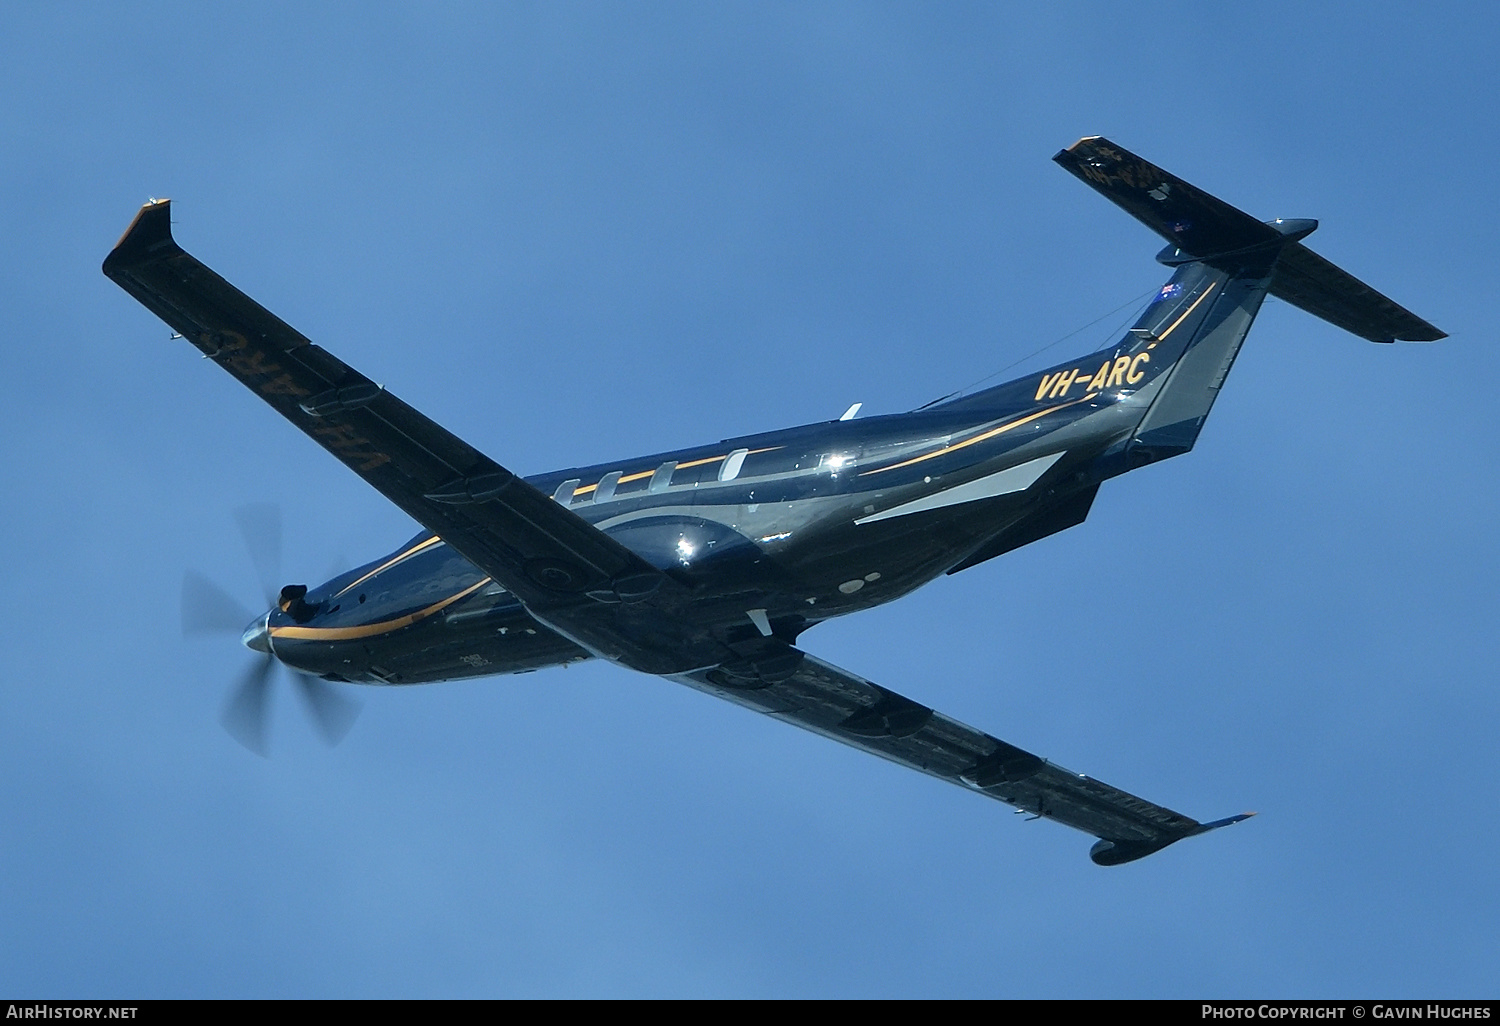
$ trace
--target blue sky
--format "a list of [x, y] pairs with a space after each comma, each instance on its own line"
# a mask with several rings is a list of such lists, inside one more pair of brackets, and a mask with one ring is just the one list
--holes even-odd
[[[10, 5], [0, 17], [4, 357], [3, 673], [0, 684], [0, 992], [41, 996], [1494, 996], [1500, 910], [1496, 662], [1498, 457], [1493, 405], [1497, 28], [1494, 5], [1062, 5], [365, 5]], [[284, 578], [308, 581], [394, 548], [415, 526], [104, 279], [98, 264], [146, 197], [170, 195], [182, 244], [307, 334], [510, 467], [534, 473], [836, 416], [856, 400], [870, 413], [908, 409], [1021, 359], [1166, 279], [1154, 237], [1047, 160], [1083, 134], [1104, 134], [1257, 216], [1321, 218], [1312, 247], [1453, 334], [1437, 346], [1372, 347], [1279, 302], [1263, 311], [1195, 452], [1106, 485], [1087, 525], [803, 637], [809, 650], [1072, 768], [1203, 819], [1256, 808], [1257, 820], [1112, 871], [1087, 861], [1088, 838], [678, 687], [602, 665], [411, 689], [363, 689], [364, 715], [342, 747], [323, 749], [284, 691], [269, 761], [245, 753], [215, 721], [247, 654], [232, 641], [183, 641], [177, 616], [182, 572], [193, 567], [253, 602], [259, 589], [232, 518], [245, 502], [278, 502], [288, 517]], [[1104, 345], [1108, 320], [1011, 373]]]

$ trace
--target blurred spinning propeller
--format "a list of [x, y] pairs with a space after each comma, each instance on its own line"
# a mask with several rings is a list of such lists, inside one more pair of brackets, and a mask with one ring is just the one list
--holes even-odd
[[[256, 652], [225, 705], [220, 721], [231, 736], [251, 751], [263, 756], [268, 754], [268, 731], [273, 676], [278, 665], [290, 675], [294, 689], [300, 694], [320, 735], [331, 745], [337, 745], [348, 733], [359, 713], [359, 705], [339, 692], [338, 686], [279, 662], [271, 649], [263, 615], [259, 617], [223, 589], [200, 574], [189, 570], [184, 576], [182, 591], [182, 623], [185, 637], [213, 634], [239, 634], [242, 642]], [[277, 603], [283, 526], [278, 506], [257, 504], [236, 510], [235, 518], [260, 581], [267, 609]]]

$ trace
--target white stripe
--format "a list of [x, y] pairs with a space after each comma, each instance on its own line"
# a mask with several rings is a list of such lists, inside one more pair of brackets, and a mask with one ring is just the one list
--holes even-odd
[[855, 520], [857, 525], [984, 499], [1027, 489], [1063, 456], [1064, 452], [1047, 455], [970, 482], [940, 491], [910, 502]]

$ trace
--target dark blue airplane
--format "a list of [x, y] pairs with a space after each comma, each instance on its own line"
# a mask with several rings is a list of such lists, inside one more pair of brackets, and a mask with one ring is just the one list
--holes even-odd
[[[171, 236], [168, 200], [146, 204], [104, 263], [103, 273], [425, 527], [395, 553], [311, 589], [293, 584], [243, 632], [243, 643], [263, 654], [231, 701], [225, 722], [250, 747], [261, 748], [270, 672], [277, 661], [293, 669], [331, 739], [348, 727], [344, 700], [329, 681], [398, 685], [519, 672], [596, 657], [687, 685], [1092, 834], [1091, 858], [1102, 866], [1132, 861], [1181, 839], [1244, 819], [1243, 814], [1205, 824], [1054, 764], [797, 648], [800, 634], [823, 620], [887, 603], [946, 573], [954, 573], [1083, 522], [1103, 480], [1191, 450], [1263, 299], [1270, 293], [1372, 342], [1435, 341], [1445, 334], [1304, 247], [1315, 220], [1258, 221], [1102, 138], [1086, 138], [1053, 158], [1168, 241], [1156, 258], [1174, 271], [1132, 328], [1111, 347], [1006, 384], [910, 413], [831, 421], [522, 480], [297, 332], [180, 248]], [[200, 618], [224, 603], [215, 588], [188, 579], [185, 615]]]

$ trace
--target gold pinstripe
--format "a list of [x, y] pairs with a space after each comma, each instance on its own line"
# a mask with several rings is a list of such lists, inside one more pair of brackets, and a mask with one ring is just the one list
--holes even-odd
[[1080, 398], [1015, 419], [960, 442], [952, 444], [938, 450], [885, 467], [862, 472], [860, 476], [866, 476], [897, 469], [928, 460], [984, 441], [1047, 415], [1095, 398], [1100, 393], [1090, 393]]
[[1158, 337], [1157, 341], [1163, 340], [1175, 330], [1214, 290], [1219, 283], [1213, 282], [1198, 299], [1194, 301], [1182, 315]]
[[378, 567], [364, 575], [335, 594], [334, 598], [339, 597], [377, 574], [403, 560], [441, 541], [439, 537], [435, 535], [400, 553]]
[[[867, 476], [905, 467], [937, 457], [989, 439], [1049, 414], [1095, 397], [1099, 393], [1089, 393], [1081, 398], [1022, 417], [960, 442], [955, 443], [930, 453], [884, 467], [862, 472], [859, 476]], [[1182, 324], [1215, 289], [1219, 283], [1214, 282], [1157, 338], [1158, 342], [1165, 339]]]
[[[728, 454], [679, 463], [674, 470], [687, 469], [725, 460]], [[622, 484], [652, 476], [657, 468], [629, 474], [618, 479], [617, 484]], [[599, 487], [597, 483], [576, 488], [573, 493], [575, 498], [594, 492]], [[774, 446], [759, 449], [749, 450], [748, 455], [774, 451], [784, 446]]]
[[268, 628], [271, 637], [313, 640], [348, 640], [369, 637], [403, 628], [427, 617], [466, 597], [490, 582], [488, 577], [452, 596], [409, 614], [376, 623], [337, 628], [326, 628], [288, 625]]

